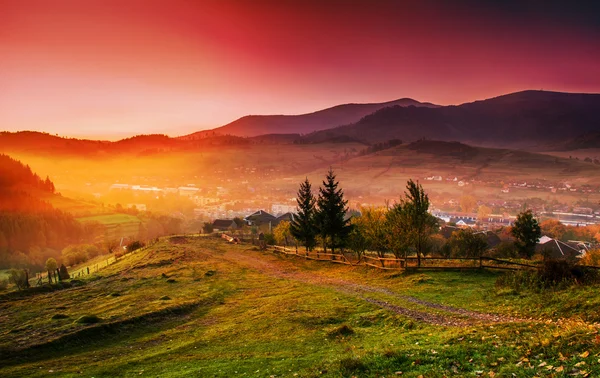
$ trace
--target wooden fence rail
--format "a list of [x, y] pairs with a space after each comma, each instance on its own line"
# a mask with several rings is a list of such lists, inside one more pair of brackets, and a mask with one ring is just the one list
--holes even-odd
[[[395, 270], [399, 271], [408, 270], [472, 270], [476, 269], [509, 270], [514, 271], [530, 269], [538, 269], [539, 266], [489, 257], [462, 257], [458, 258], [450, 257], [421, 257], [421, 266], [417, 265], [418, 258], [415, 256], [409, 256], [400, 258], [390, 257], [380, 257], [373, 253], [365, 253], [358, 259], [354, 253], [339, 253], [335, 254], [316, 251], [299, 251], [296, 249], [283, 246], [269, 246], [268, 250], [278, 253], [295, 256], [309, 260], [322, 261], [355, 266], [364, 266], [384, 270]], [[591, 268], [600, 269], [600, 267], [588, 266]]]

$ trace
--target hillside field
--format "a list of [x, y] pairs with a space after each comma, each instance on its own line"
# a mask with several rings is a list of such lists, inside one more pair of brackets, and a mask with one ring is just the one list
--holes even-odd
[[219, 377], [375, 377], [514, 376], [597, 376], [600, 372], [600, 313], [600, 286], [578, 287], [543, 293], [501, 289], [494, 285], [501, 272], [426, 272], [410, 274], [344, 266], [259, 251], [249, 245], [232, 245], [215, 238], [190, 237], [164, 238], [157, 244], [134, 253], [62, 290], [27, 295], [11, 294], [0, 296], [0, 377], [43, 376], [82, 376], [105, 377], [143, 375], [166, 377], [214, 376]]
[[99, 215], [79, 218], [76, 219], [81, 223], [96, 222], [103, 226], [102, 231], [95, 236], [98, 241], [109, 240], [117, 240], [124, 236], [134, 236], [138, 234], [142, 221], [136, 216], [125, 214], [105, 214]]

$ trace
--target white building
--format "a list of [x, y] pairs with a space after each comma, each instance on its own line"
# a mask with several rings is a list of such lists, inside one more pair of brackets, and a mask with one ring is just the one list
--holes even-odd
[[294, 205], [280, 204], [272, 204], [271, 209], [271, 213], [276, 216], [278, 216], [287, 213], [295, 213], [296, 211], [296, 206]]
[[179, 194], [180, 196], [184, 196], [188, 197], [197, 195], [199, 193], [200, 189], [195, 187], [184, 186], [178, 188]]

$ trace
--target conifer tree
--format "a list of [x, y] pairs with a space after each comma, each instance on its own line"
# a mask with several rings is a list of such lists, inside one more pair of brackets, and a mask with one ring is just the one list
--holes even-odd
[[349, 222], [351, 221], [345, 217], [348, 210], [346, 200], [344, 200], [343, 190], [338, 188], [339, 184], [336, 180], [336, 177], [331, 167], [323, 183], [323, 187], [319, 188], [319, 195], [317, 200], [316, 223], [320, 235], [323, 241], [325, 251], [328, 243], [333, 253], [335, 252], [335, 248], [343, 246], [351, 229]]
[[307, 177], [304, 182], [300, 184], [300, 186], [297, 197], [297, 213], [290, 225], [290, 231], [293, 237], [302, 242], [305, 245], [307, 252], [313, 249], [315, 245], [316, 232], [315, 223], [315, 206], [316, 200], [312, 192], [311, 185]]

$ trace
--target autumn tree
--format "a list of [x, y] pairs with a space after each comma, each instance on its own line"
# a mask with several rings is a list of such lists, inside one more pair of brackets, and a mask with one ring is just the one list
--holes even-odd
[[53, 258], [48, 258], [45, 264], [45, 267], [46, 271], [51, 272], [49, 271], [54, 272], [57, 268], [58, 266], [56, 260]]
[[492, 209], [485, 205], [480, 205], [477, 212], [477, 220], [480, 222], [482, 222], [488, 218], [492, 212]]
[[290, 232], [293, 237], [304, 244], [307, 252], [313, 249], [316, 243], [316, 236], [317, 232], [315, 224], [315, 208], [316, 200], [312, 192], [311, 185], [307, 177], [304, 182], [301, 184], [297, 196], [297, 213], [294, 217], [290, 225]]
[[481, 257], [488, 247], [487, 238], [481, 233], [477, 233], [470, 229], [461, 229], [453, 232], [448, 242], [451, 248], [452, 255], [456, 257]]
[[562, 239], [567, 232], [567, 227], [559, 221], [555, 219], [548, 219], [540, 223], [540, 227], [542, 234], [552, 238], [558, 239]]
[[362, 222], [361, 217], [353, 217], [350, 224], [351, 226], [351, 230], [348, 236], [347, 245], [349, 249], [355, 253], [359, 262], [361, 261], [364, 255], [365, 251], [369, 248], [369, 244], [367, 239], [365, 235], [364, 223]]
[[420, 184], [416, 183], [412, 180], [408, 180], [406, 189], [405, 198], [401, 199], [399, 203], [395, 204], [390, 211], [393, 215], [394, 227], [403, 229], [406, 243], [416, 251], [418, 267], [421, 265], [421, 256], [426, 252], [428, 244], [429, 238], [437, 229], [437, 221], [435, 217], [428, 212], [430, 203], [427, 195]]
[[369, 250], [375, 251], [379, 257], [385, 257], [385, 253], [389, 250], [388, 238], [389, 234], [386, 217], [387, 209], [382, 207], [364, 207], [360, 210], [362, 214], [353, 221], [358, 225], [366, 240]]
[[511, 231], [512, 235], [517, 239], [516, 244], [520, 254], [524, 257], [531, 258], [535, 251], [535, 247], [541, 236], [541, 229], [536, 218], [534, 216], [532, 210], [526, 210], [526, 211], [519, 213]]
[[287, 247], [292, 240], [291, 225], [289, 221], [281, 221], [273, 230], [274, 237], [277, 244], [282, 244]]
[[477, 205], [477, 201], [473, 196], [469, 195], [465, 195], [460, 198], [460, 206], [462, 211], [466, 213], [471, 213], [476, 209]]

